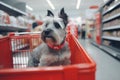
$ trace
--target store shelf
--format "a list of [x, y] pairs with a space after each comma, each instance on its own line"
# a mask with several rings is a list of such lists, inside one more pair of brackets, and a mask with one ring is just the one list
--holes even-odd
[[102, 15], [104, 15], [115, 9], [116, 7], [120, 6], [120, 2], [119, 2], [115, 4], [105, 11], [104, 11]]
[[103, 30], [109, 30], [120, 29], [120, 25], [115, 26], [107, 27], [106, 27], [101, 30], [105, 31]]
[[103, 44], [100, 48], [104, 51], [108, 53], [110, 55], [114, 57], [115, 57], [115, 58], [120, 60], [120, 52], [118, 51], [114, 48], [109, 46], [109, 47], [104, 45]]
[[112, 16], [102, 21], [104, 23], [109, 21], [118, 17], [120, 17], [120, 13], [117, 14]]
[[114, 37], [104, 36], [101, 38], [105, 39], [117, 41], [120, 41], [120, 37]]
[[99, 48], [107, 53], [113, 57], [119, 60], [120, 60], [120, 50], [119, 50], [115, 48], [110, 46], [100, 45], [97, 44], [93, 41], [91, 41], [91, 44]]
[[109, 4], [114, 0], [109, 0], [104, 4], [101, 6], [104, 7], [104, 6]]
[[0, 31], [2, 32], [6, 32], [19, 31], [25, 31], [29, 28], [24, 27], [16, 26], [14, 26], [6, 24], [0, 24]]
[[27, 15], [28, 14], [18, 9], [11, 6], [0, 1], [0, 10], [2, 10], [6, 12], [10, 15], [17, 16], [23, 15]]
[[98, 45], [94, 40], [90, 40], [91, 44], [92, 44], [97, 47], [100, 47]]
[[[102, 26], [102, 30], [101, 28], [102, 32], [101, 30], [102, 34], [101, 36], [102, 40], [101, 45], [100, 44], [100, 49], [101, 49], [106, 52], [110, 54], [112, 56], [120, 60], [120, 51], [119, 49], [120, 45], [119, 47], [120, 41], [120, 37], [114, 36], [110, 36], [104, 35], [104, 32], [107, 32], [111, 34], [115, 31], [116, 32], [120, 30], [120, 27], [119, 20], [116, 20], [120, 18], [120, 13], [118, 12], [117, 11], [120, 5], [120, 1], [115, 2], [115, 0], [108, 0], [103, 6], [102, 8], [101, 6], [102, 13], [101, 11], [102, 15], [102, 24], [101, 22]], [[109, 45], [103, 42], [106, 41], [110, 42], [110, 44]], [[105, 17], [109, 16], [110, 17], [106, 18]], [[104, 9], [109, 8], [106, 10]], [[116, 10], [116, 14], [115, 12]], [[114, 12], [114, 16], [113, 14]], [[111, 25], [112, 23], [112, 27]]]

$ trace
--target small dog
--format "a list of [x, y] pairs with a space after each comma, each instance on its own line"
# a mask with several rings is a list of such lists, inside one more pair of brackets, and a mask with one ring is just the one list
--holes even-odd
[[69, 65], [71, 63], [70, 58], [71, 55], [68, 44], [65, 39], [66, 37], [66, 31], [65, 29], [68, 21], [66, 21], [67, 19], [67, 15], [64, 11], [64, 8], [62, 8], [59, 15], [59, 18], [55, 18], [53, 13], [49, 10], [48, 9], [47, 18], [46, 17], [45, 21], [42, 27], [43, 29], [42, 33], [41, 34], [41, 38], [43, 41], [43, 43], [38, 46], [38, 47], [34, 49], [33, 53], [31, 53], [28, 63], [28, 67], [32, 67], [45, 66], [54, 66], [65, 65]]

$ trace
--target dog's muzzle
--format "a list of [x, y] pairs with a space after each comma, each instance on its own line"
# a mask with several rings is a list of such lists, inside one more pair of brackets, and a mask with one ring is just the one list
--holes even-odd
[[56, 40], [53, 35], [52, 36], [53, 30], [51, 29], [47, 29], [43, 31], [41, 36], [42, 40], [46, 42], [46, 38], [50, 38], [54, 41], [52, 42], [56, 42]]
[[[41, 37], [44, 42], [48, 45], [48, 47], [52, 48], [50, 49], [58, 50], [62, 48], [63, 48], [65, 41], [65, 37], [64, 40], [58, 45], [56, 45], [56, 41], [57, 42], [54, 36], [52, 35], [54, 34], [53, 30], [49, 29], [47, 29], [43, 31]], [[55, 44], [54, 45], [54, 43], [55, 43]]]

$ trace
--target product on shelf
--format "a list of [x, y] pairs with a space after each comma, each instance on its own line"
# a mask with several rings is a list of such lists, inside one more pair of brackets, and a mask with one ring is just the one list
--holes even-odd
[[[32, 25], [33, 20], [29, 17], [31, 16], [19, 16], [17, 17], [8, 15], [7, 13], [1, 10], [0, 11], [0, 24], [2, 25], [6, 24], [7, 27], [7, 24], [12, 25], [10, 26], [15, 27], [23, 28], [24, 27], [32, 29], [30, 28]], [[8, 25], [8, 27], [9, 27], [9, 26]]]
[[111, 32], [106, 32], [108, 31], [102, 33], [104, 34], [102, 35], [107, 36], [111, 36], [112, 35]]
[[120, 30], [117, 32], [117, 36], [120, 37]]
[[10, 24], [10, 19], [8, 14], [6, 13], [5, 12], [4, 19], [4, 23], [6, 24]]
[[113, 31], [112, 34], [113, 37], [117, 37], [117, 31]]
[[19, 26], [23, 26], [24, 28], [25, 24], [25, 20], [22, 16], [18, 16], [20, 17], [17, 17], [18, 23]]
[[8, 14], [1, 10], [0, 11], [0, 24], [10, 24], [10, 19]]
[[4, 23], [3, 22], [3, 13], [4, 13], [1, 9], [0, 12], [0, 24]]
[[15, 27], [17, 27], [18, 23], [16, 18], [14, 16], [10, 16], [10, 24], [14, 26]]
[[110, 17], [120, 13], [120, 7], [117, 8], [109, 12], [103, 16], [103, 19], [106, 19]]
[[107, 36], [114, 37], [120, 37], [120, 29], [119, 31], [113, 30], [115, 31], [105, 31], [103, 32], [103, 36]]
[[103, 43], [104, 45], [109, 46], [110, 45], [110, 41], [106, 40], [104, 40]]
[[106, 23], [103, 24], [103, 27], [110, 27], [118, 25], [120, 25], [120, 18], [116, 19], [115, 19]]
[[113, 5], [119, 2], [116, 0], [112, 0], [110, 3], [104, 6], [103, 11], [105, 11], [109, 9], [110, 7], [115, 6]]

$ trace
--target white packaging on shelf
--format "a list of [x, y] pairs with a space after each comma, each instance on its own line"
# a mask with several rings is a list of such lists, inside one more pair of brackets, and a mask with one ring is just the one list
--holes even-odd
[[10, 16], [10, 22], [12, 26], [17, 27], [18, 25], [16, 24], [18, 24], [17, 20], [14, 16]]
[[3, 24], [4, 23], [3, 19], [3, 15], [4, 13], [1, 9], [0, 11], [0, 24]]
[[0, 11], [0, 24], [10, 24], [10, 20], [9, 15], [5, 12], [1, 10]]
[[25, 25], [25, 19], [21, 16], [20, 15], [17, 19], [18, 21], [18, 25], [24, 27]]

